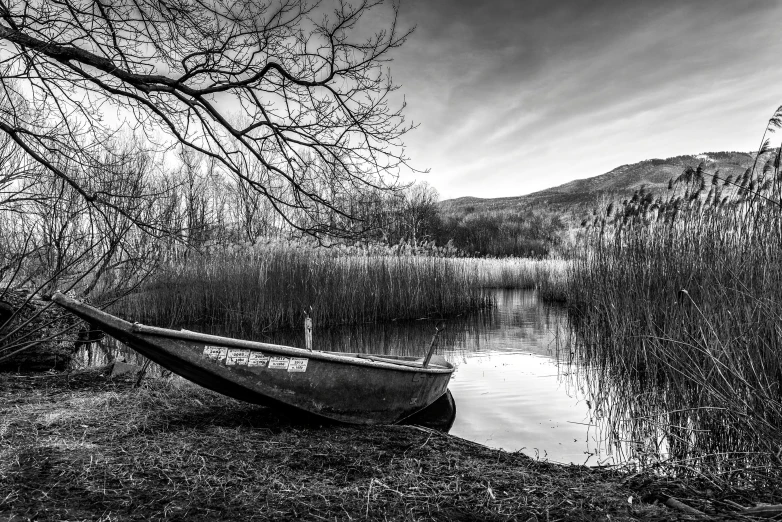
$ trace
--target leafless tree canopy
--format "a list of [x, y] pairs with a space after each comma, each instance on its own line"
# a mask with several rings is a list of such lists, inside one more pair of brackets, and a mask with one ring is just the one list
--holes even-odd
[[[265, 197], [289, 224], [311, 233], [343, 234], [351, 211], [334, 194], [361, 194], [389, 187], [406, 163], [401, 138], [410, 128], [401, 115], [403, 104], [392, 104], [388, 97], [395, 89], [385, 65], [390, 51], [403, 43], [409, 32], [397, 30], [397, 5], [383, 7], [383, 0], [365, 0], [353, 6], [345, 2], [308, 4], [287, 0], [0, 0], [0, 128], [26, 153], [61, 178], [89, 202], [99, 205], [115, 197], [91, 186], [88, 179], [62, 164], [89, 166], [106, 155], [101, 145], [120, 128], [128, 126], [162, 148], [184, 145], [211, 158], [225, 170]], [[385, 29], [367, 31], [369, 14], [388, 18]]]

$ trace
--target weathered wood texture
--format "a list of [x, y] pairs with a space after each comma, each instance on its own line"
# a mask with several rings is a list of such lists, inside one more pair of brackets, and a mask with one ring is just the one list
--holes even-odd
[[57, 293], [52, 300], [84, 320], [98, 327], [156, 363], [197, 384], [234, 398], [254, 403], [293, 408], [341, 422], [360, 424], [389, 424], [401, 421], [433, 403], [446, 392], [454, 367], [440, 356], [434, 356], [427, 368], [423, 366], [423, 359], [389, 355], [370, 357], [366, 355], [311, 351], [301, 348], [133, 324]]

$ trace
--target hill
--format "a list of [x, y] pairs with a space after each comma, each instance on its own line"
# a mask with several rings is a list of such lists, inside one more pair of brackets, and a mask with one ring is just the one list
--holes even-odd
[[685, 155], [662, 159], [652, 159], [629, 165], [624, 165], [599, 176], [577, 180], [555, 187], [523, 196], [487, 199], [471, 197], [464, 197], [440, 202], [440, 211], [444, 216], [461, 217], [474, 213], [485, 214], [510, 214], [536, 212], [560, 217], [565, 222], [579, 221], [586, 214], [600, 206], [604, 206], [613, 201], [621, 201], [630, 197], [643, 186], [655, 195], [666, 190], [670, 179], [678, 177], [687, 166], [696, 167], [703, 161], [706, 172], [712, 173], [719, 169], [721, 177], [742, 174], [754, 162], [754, 154], [742, 152], [712, 152], [695, 155]]

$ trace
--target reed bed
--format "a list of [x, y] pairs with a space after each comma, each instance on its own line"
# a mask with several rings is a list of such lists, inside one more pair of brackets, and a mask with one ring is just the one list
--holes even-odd
[[505, 258], [476, 258], [471, 260], [476, 266], [476, 270], [480, 273], [480, 285], [487, 288], [502, 288], [539, 289], [541, 299], [560, 300], [564, 297], [566, 289], [566, 275], [569, 261], [561, 259]]
[[265, 241], [254, 244], [215, 249], [203, 254], [192, 253], [188, 258], [168, 263], [143, 291], [118, 304], [116, 310], [137, 320], [160, 325], [196, 325], [221, 328], [234, 333], [256, 333], [301, 326], [305, 313], [310, 314], [315, 324], [321, 327], [337, 325], [448, 316], [491, 305], [491, 299], [483, 289], [481, 265], [476, 260], [375, 247], [320, 247], [299, 242]]
[[373, 245], [322, 247], [301, 242], [272, 240], [210, 249], [203, 253], [191, 252], [188, 257], [168, 262], [145, 289], [118, 304], [116, 310], [136, 320], [161, 325], [200, 325], [240, 334], [254, 334], [301, 326], [306, 311], [320, 327], [339, 325], [450, 316], [492, 305], [487, 288], [545, 288], [549, 295], [563, 292], [566, 261], [554, 260], [465, 258], [435, 249], [416, 249]]
[[603, 420], [604, 429], [641, 464], [662, 465], [679, 473], [709, 473], [730, 482], [744, 482], [751, 488], [780, 482], [782, 466], [782, 357], [782, 193], [778, 154], [761, 157], [756, 169], [749, 169], [740, 179], [725, 179], [703, 166], [687, 170], [671, 184], [667, 196], [657, 198], [642, 192], [624, 205], [610, 208], [590, 223], [582, 247], [568, 275], [568, 301], [576, 339], [576, 355], [583, 368], [582, 377], [595, 398], [594, 410]]

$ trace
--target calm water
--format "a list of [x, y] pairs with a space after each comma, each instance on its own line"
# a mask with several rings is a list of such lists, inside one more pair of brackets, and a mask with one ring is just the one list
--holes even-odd
[[[576, 383], [575, 377], [568, 374], [568, 364], [559, 364], [557, 357], [557, 336], [565, 337], [567, 323], [564, 310], [542, 305], [533, 291], [499, 290], [495, 292], [497, 307], [450, 320], [438, 341], [438, 351], [458, 367], [449, 386], [456, 402], [457, 416], [450, 433], [492, 447], [513, 451], [520, 450], [531, 456], [566, 463], [603, 464], [613, 462], [602, 446], [594, 425], [593, 414], [586, 396]], [[315, 330], [314, 349], [411, 355], [424, 355], [435, 332], [435, 321], [423, 320], [384, 324]], [[304, 346], [303, 332], [271, 334], [266, 340], [270, 342]]]
[[[533, 291], [496, 291], [496, 308], [447, 320], [447, 327], [438, 340], [438, 351], [458, 367], [449, 386], [456, 401], [457, 415], [451, 434], [492, 447], [513, 451], [520, 450], [531, 456], [563, 463], [611, 464], [612, 458], [604, 450], [594, 426], [594, 416], [584, 392], [568, 372], [568, 365], [559, 363], [557, 357], [557, 336], [565, 336], [566, 320], [564, 310], [541, 305]], [[320, 329], [315, 325], [313, 348], [322, 350], [412, 355], [424, 355], [435, 332], [434, 321], [422, 320], [374, 325]], [[278, 332], [257, 340], [297, 346], [304, 346], [303, 332]]]

